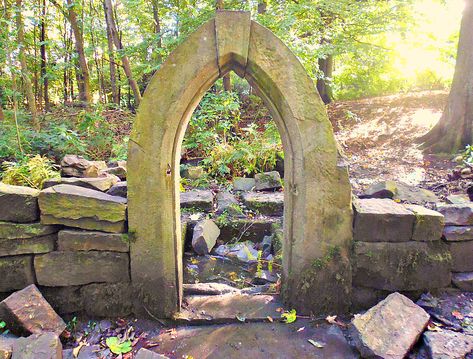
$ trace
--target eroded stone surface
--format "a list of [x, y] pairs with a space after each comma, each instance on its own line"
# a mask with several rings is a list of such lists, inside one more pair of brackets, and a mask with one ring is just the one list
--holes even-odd
[[356, 315], [351, 324], [350, 330], [355, 345], [363, 356], [367, 358], [400, 359], [404, 358], [417, 341], [429, 321], [430, 316], [420, 307], [413, 302], [408, 298], [398, 293], [393, 293], [362, 315]]
[[0, 256], [8, 256], [24, 254], [34, 254], [47, 253], [54, 250], [57, 235], [55, 234], [45, 236], [19, 239], [0, 239]]
[[180, 202], [181, 208], [187, 208], [196, 210], [207, 211], [211, 211], [213, 208], [213, 193], [209, 190], [190, 190], [192, 191], [187, 191], [180, 194]]
[[202, 283], [190, 284], [184, 283], [183, 286], [184, 294], [189, 295], [219, 295], [231, 293], [235, 294], [240, 293], [240, 290], [226, 284], [220, 283]]
[[389, 199], [359, 199], [354, 202], [355, 211], [354, 232], [354, 240], [368, 242], [405, 242], [410, 241], [412, 237], [415, 219], [415, 215], [403, 206]]
[[468, 241], [473, 240], [473, 226], [445, 226], [443, 233], [444, 238], [448, 241]]
[[228, 223], [219, 223], [220, 231], [221, 229], [220, 238], [223, 242], [238, 241], [244, 241], [249, 240], [253, 242], [261, 242], [265, 235], [270, 235], [272, 231], [272, 226], [276, 223], [280, 223], [280, 221], [268, 218], [260, 219], [232, 218]]
[[447, 330], [443, 330], [439, 332], [428, 331], [424, 333], [423, 338], [428, 352], [431, 359], [459, 359], [464, 358], [469, 353], [473, 351], [473, 336]]
[[459, 242], [449, 242], [448, 245], [451, 252], [452, 260], [452, 270], [455, 272], [466, 272], [473, 271], [473, 241], [463, 241]]
[[15, 340], [16, 339], [0, 336], [0, 359], [10, 359], [12, 354], [13, 348], [13, 344]]
[[46, 332], [51, 332], [60, 335], [66, 327], [65, 323], [57, 314], [48, 302], [44, 298], [35, 285], [31, 285], [23, 289], [14, 293], [5, 299], [0, 304], [0, 310], [2, 314], [2, 318], [8, 324], [8, 328], [16, 329], [20, 332], [25, 332], [29, 334], [38, 334]]
[[425, 242], [391, 243], [377, 243], [355, 242], [353, 262], [354, 263], [353, 284], [358, 286], [394, 291], [408, 291], [432, 288], [448, 287], [451, 280], [451, 256], [447, 246], [439, 241], [430, 243]]
[[127, 198], [127, 182], [125, 181], [121, 181], [111, 187], [107, 192], [107, 194], [114, 196], [118, 196], [120, 197]]
[[446, 200], [447, 204], [456, 204], [469, 203], [470, 201], [469, 196], [466, 194], [453, 194], [448, 196], [447, 195]]
[[168, 357], [157, 353], [153, 352], [150, 350], [143, 348], [139, 350], [135, 357], [135, 359], [168, 359]]
[[233, 189], [236, 191], [251, 191], [255, 186], [256, 182], [254, 178], [235, 177], [234, 179], [233, 177]]
[[441, 213], [426, 208], [418, 205], [406, 205], [406, 208], [412, 212], [413, 212], [416, 218], [415, 221], [412, 239], [416, 241], [430, 241], [437, 240], [441, 239], [444, 227], [444, 217]]
[[279, 172], [275, 171], [270, 171], [272, 172], [259, 173], [255, 175], [255, 191], [273, 190], [278, 189], [282, 187], [281, 178]]
[[0, 239], [13, 239], [30, 238], [44, 236], [54, 233], [58, 232], [58, 226], [44, 225], [40, 223], [23, 223], [25, 224], [6, 222], [0, 222]]
[[19, 289], [22, 289], [28, 285], [34, 283], [33, 262], [32, 256], [26, 255], [19, 256], [7, 257], [0, 258], [0, 292], [7, 292]]
[[12, 359], [51, 359], [62, 359], [62, 346], [58, 336], [53, 333], [45, 333], [41, 334], [34, 334], [25, 338], [18, 338], [13, 345], [13, 350]]
[[250, 209], [258, 213], [270, 216], [282, 216], [284, 209], [284, 193], [280, 192], [271, 193], [253, 192], [245, 192], [242, 196], [243, 201], [246, 206]]
[[222, 191], [216, 194], [217, 209], [216, 213], [219, 214], [223, 214], [221, 213], [226, 212], [231, 215], [238, 215], [238, 202], [233, 194], [229, 192], [225, 191]]
[[438, 202], [438, 197], [432, 191], [395, 181], [383, 181], [372, 185], [364, 192], [363, 197], [368, 198], [387, 198], [415, 204], [433, 203]]
[[126, 216], [126, 199], [119, 197], [113, 196], [97, 191], [75, 186], [61, 184], [42, 191], [39, 196], [39, 204], [41, 211], [41, 221], [45, 224], [59, 224], [86, 229], [97, 230], [102, 230], [108, 232], [124, 232]]
[[464, 226], [473, 225], [473, 203], [469, 203], [453, 204], [437, 204], [437, 210], [444, 215], [445, 219], [445, 225], [451, 225]]
[[452, 276], [452, 281], [454, 285], [460, 289], [473, 292], [473, 272], [462, 272], [458, 273], [453, 273]]
[[80, 285], [99, 282], [111, 283], [118, 282], [129, 282], [129, 258], [127, 253], [108, 252], [104, 251], [78, 252], [60, 251], [62, 252], [52, 252], [47, 254], [34, 256], [34, 266], [38, 283], [41, 285], [54, 287]]
[[82, 287], [80, 290], [80, 294], [83, 300], [85, 312], [90, 316], [107, 317], [120, 317], [130, 315], [132, 312], [132, 289], [130, 283], [94, 283]]
[[192, 246], [195, 252], [200, 255], [208, 254], [216, 244], [216, 241], [220, 234], [220, 230], [216, 224], [211, 220], [207, 219], [201, 221], [196, 224], [194, 228], [192, 242]]
[[8, 185], [0, 182], [0, 221], [23, 222], [32, 222], [39, 219], [39, 215], [38, 198], [39, 192], [38, 190], [27, 187]]
[[101, 232], [95, 231], [62, 230], [58, 234], [58, 251], [104, 251], [125, 252], [129, 252], [129, 242], [127, 234]]
[[94, 190], [98, 190], [104, 192], [110, 189], [113, 185], [117, 184], [119, 179], [114, 176], [108, 176], [104, 175], [104, 176], [92, 178], [68, 177], [57, 178], [48, 180], [43, 183], [43, 190], [60, 184], [67, 184], [86, 188]]
[[113, 175], [117, 177], [121, 180], [126, 180], [127, 173], [127, 169], [125, 167], [119, 166], [115, 166], [117, 167], [112, 167], [104, 169], [100, 172], [103, 174], [108, 174]]

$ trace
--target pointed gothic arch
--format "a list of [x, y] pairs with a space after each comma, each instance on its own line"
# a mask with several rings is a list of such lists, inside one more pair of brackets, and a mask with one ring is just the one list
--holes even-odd
[[216, 17], [202, 26], [177, 47], [153, 77], [143, 97], [130, 139], [128, 162], [128, 209], [131, 255], [131, 277], [135, 292], [135, 311], [137, 315], [149, 313], [161, 317], [169, 317], [180, 308], [182, 296], [182, 257], [180, 241], [179, 167], [181, 143], [190, 117], [204, 94], [217, 79], [232, 70], [245, 79], [257, 90], [270, 110], [281, 134], [285, 155], [285, 192], [283, 260], [283, 300], [301, 313], [316, 313], [347, 309], [350, 300], [351, 270], [349, 255], [352, 237], [351, 191], [346, 167], [340, 164], [335, 138], [323, 104], [310, 77], [292, 52], [270, 31], [252, 20], [248, 12], [218, 11]]

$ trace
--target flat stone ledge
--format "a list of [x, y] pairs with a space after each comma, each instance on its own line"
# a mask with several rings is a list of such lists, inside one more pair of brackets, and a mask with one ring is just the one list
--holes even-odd
[[25, 338], [18, 338], [13, 344], [13, 350], [12, 359], [25, 359], [29, 358], [40, 359], [62, 359], [62, 345], [57, 334], [45, 332], [47, 333], [35, 334]]
[[245, 206], [254, 211], [261, 214], [269, 216], [282, 216], [284, 211], [284, 193], [280, 192], [269, 193], [257, 192], [246, 192], [242, 194], [242, 199]]
[[34, 266], [38, 283], [40, 285], [54, 287], [81, 285], [93, 283], [102, 283], [129, 282], [130, 278], [129, 271], [129, 256], [125, 253], [99, 251], [81, 252], [58, 251], [42, 255], [35, 256], [34, 261]]
[[128, 234], [108, 233], [104, 232], [92, 231], [68, 230], [61, 230], [58, 234], [58, 251], [102, 251], [125, 252], [129, 252], [129, 245]]
[[417, 205], [406, 205], [405, 207], [414, 214], [416, 218], [415, 221], [412, 238], [415, 241], [428, 241], [439, 240], [441, 239], [445, 222], [444, 221], [444, 216], [440, 213], [436, 211]]
[[464, 272], [462, 273], [452, 273], [452, 281], [455, 286], [461, 290], [473, 292], [473, 272]]
[[468, 241], [473, 240], [473, 226], [445, 226], [443, 231], [443, 235], [446, 241]]
[[197, 210], [210, 212], [213, 208], [213, 195], [211, 191], [207, 190], [193, 190], [180, 193], [180, 202], [181, 208], [193, 209]]
[[35, 282], [35, 278], [33, 270], [33, 257], [29, 255], [21, 255], [23, 256], [3, 257], [0, 258], [0, 292], [9, 292], [21, 289]]
[[460, 242], [449, 242], [448, 245], [451, 252], [452, 258], [452, 270], [455, 272], [466, 272], [473, 271], [473, 241], [464, 241]]
[[355, 214], [354, 227], [354, 240], [366, 242], [406, 242], [412, 239], [414, 224], [416, 218], [414, 214], [403, 206], [389, 199], [357, 199], [354, 203]]
[[463, 203], [459, 204], [437, 204], [437, 210], [445, 216], [445, 225], [451, 225], [466, 226], [473, 225], [473, 203]]
[[38, 200], [39, 190], [27, 187], [8, 185], [0, 182], [0, 221], [25, 222], [33, 222], [39, 220], [39, 213]]
[[56, 243], [57, 236], [58, 235], [54, 234], [44, 236], [22, 239], [0, 239], [0, 257], [5, 256], [9, 256], [25, 254], [36, 254], [47, 253], [53, 251]]
[[55, 233], [59, 230], [57, 226], [48, 225], [44, 225], [40, 223], [25, 223], [25, 224], [6, 222], [0, 222], [0, 239], [21, 239], [37, 237], [43, 236]]

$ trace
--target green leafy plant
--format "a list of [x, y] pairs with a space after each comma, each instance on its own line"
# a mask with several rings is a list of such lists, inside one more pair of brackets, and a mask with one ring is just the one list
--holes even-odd
[[78, 321], [77, 317], [75, 315], [71, 320], [67, 322], [66, 326], [66, 330], [70, 332], [72, 332], [76, 329]]
[[8, 334], [10, 330], [6, 329], [7, 325], [5, 321], [0, 320], [0, 334]]
[[109, 348], [111, 352], [117, 355], [124, 354], [128, 353], [132, 351], [132, 344], [131, 340], [126, 340], [122, 341], [117, 337], [110, 337], [106, 339], [106, 344], [108, 348]]
[[48, 179], [60, 177], [59, 172], [51, 160], [44, 156], [37, 155], [32, 157], [24, 157], [20, 162], [4, 162], [2, 166], [3, 171], [1, 178], [4, 183], [14, 185], [26, 186], [39, 189], [42, 188], [42, 184]]
[[297, 313], [295, 309], [290, 310], [292, 311], [287, 311], [281, 314], [281, 317], [285, 323], [289, 324], [295, 322], [297, 318]]

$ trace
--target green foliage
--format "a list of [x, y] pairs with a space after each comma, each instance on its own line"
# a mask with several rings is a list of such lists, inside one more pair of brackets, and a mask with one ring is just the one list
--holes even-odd
[[0, 320], [0, 334], [8, 334], [9, 332], [8, 328], [7, 330], [7, 325], [5, 321]]
[[4, 162], [2, 166], [3, 172], [1, 175], [2, 182], [12, 185], [27, 186], [39, 189], [42, 188], [42, 185], [47, 179], [61, 177], [51, 160], [44, 156], [37, 155], [32, 157], [26, 157], [18, 162]]
[[128, 353], [132, 351], [132, 344], [131, 340], [126, 340], [122, 341], [117, 337], [108, 337], [106, 340], [106, 344], [108, 348], [109, 348], [111, 352], [117, 355], [124, 354]]
[[473, 167], [473, 146], [469, 145], [467, 145], [464, 150], [459, 156], [461, 160], [465, 166]]
[[295, 309], [290, 310], [292, 311], [287, 311], [281, 314], [281, 317], [285, 323], [289, 324], [295, 322], [297, 318], [297, 313]]

